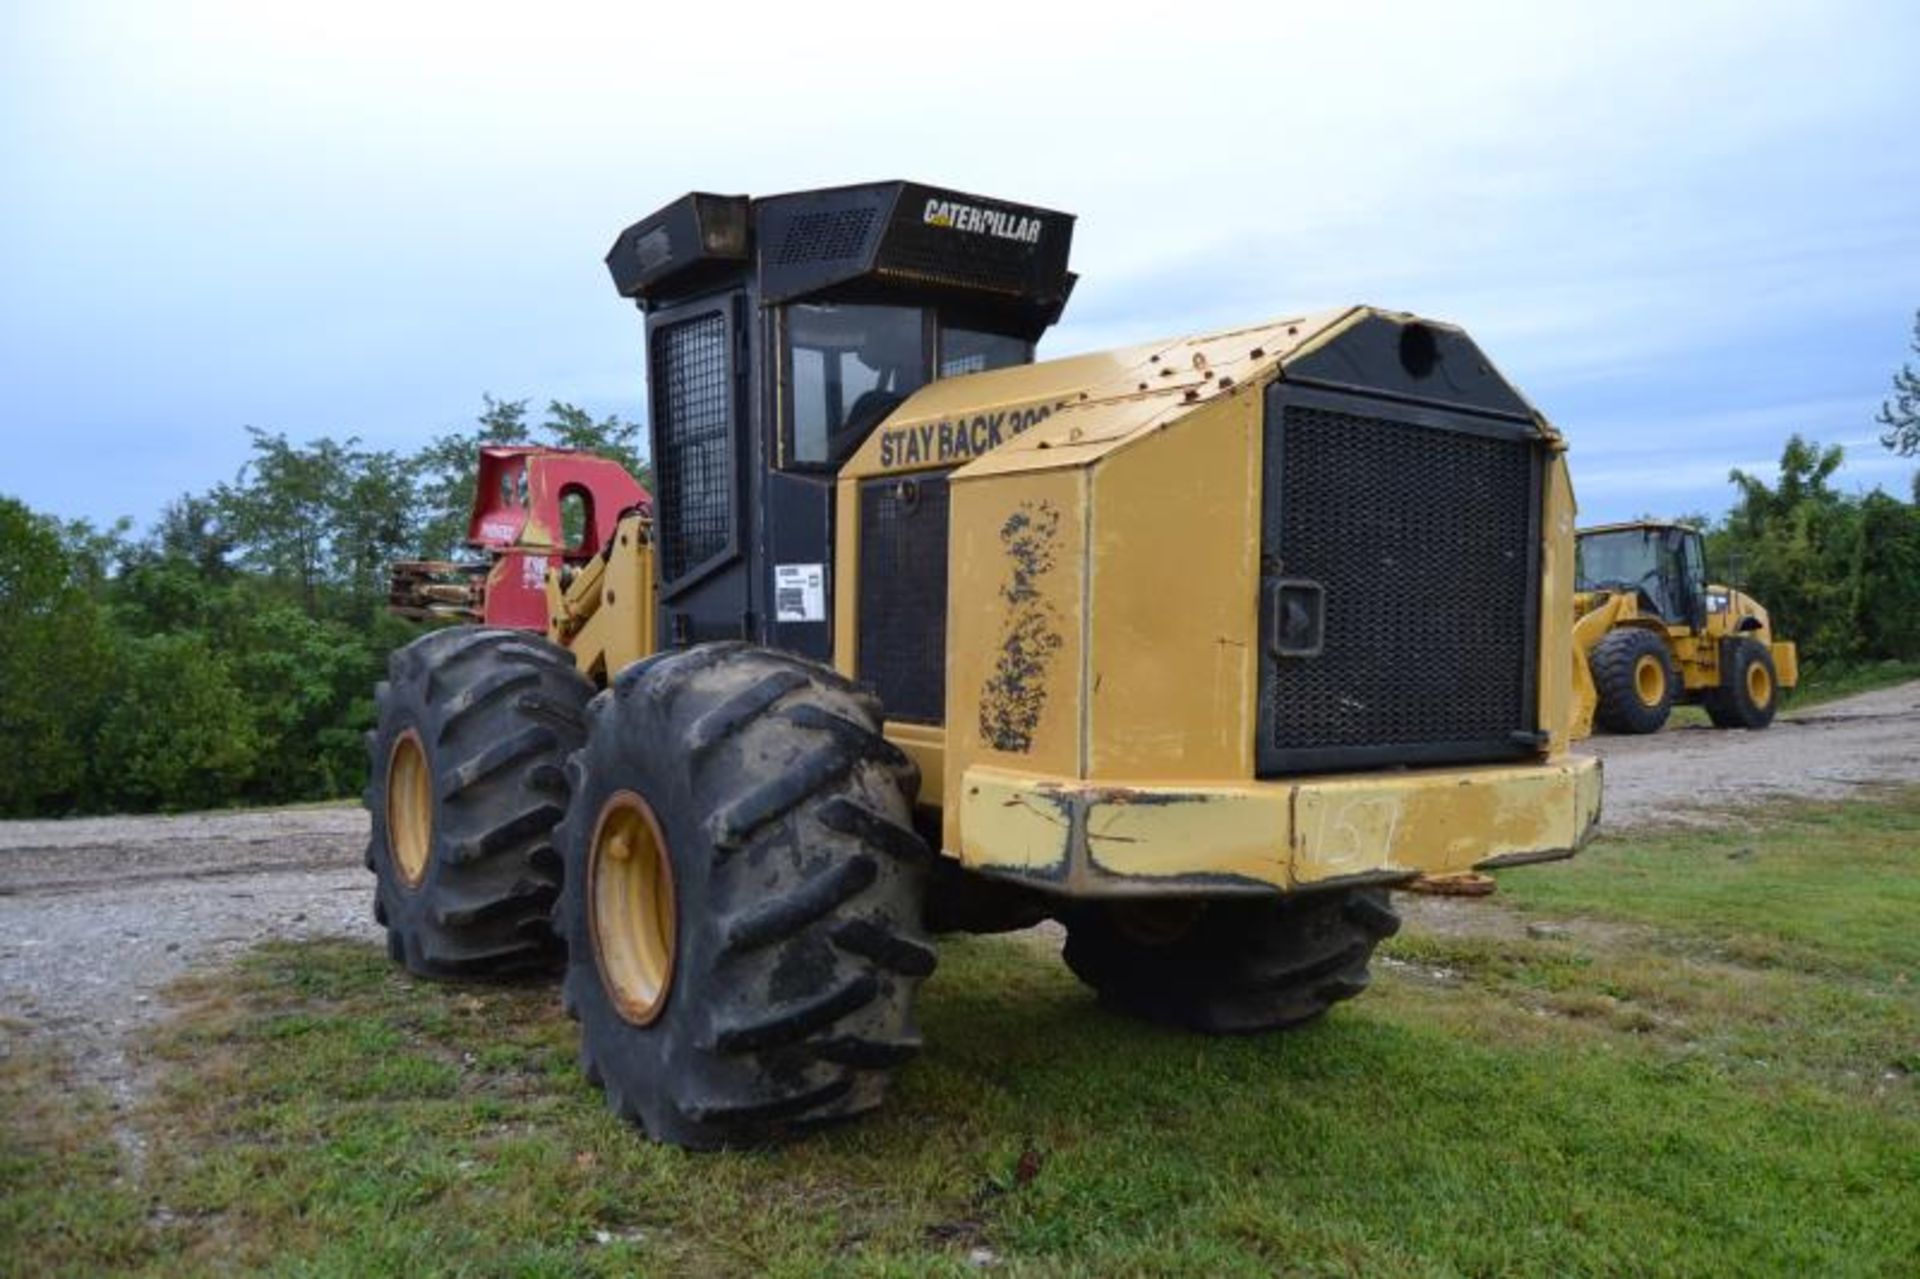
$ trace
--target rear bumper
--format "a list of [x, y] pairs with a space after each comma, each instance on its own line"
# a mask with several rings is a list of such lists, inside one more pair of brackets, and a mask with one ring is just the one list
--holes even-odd
[[985, 767], [967, 769], [960, 796], [961, 862], [972, 869], [1073, 896], [1101, 897], [1236, 892], [1268, 893], [1344, 883], [1387, 882], [1572, 856], [1590, 837], [1600, 817], [1601, 769], [1595, 758], [1563, 757], [1543, 764], [1485, 766], [1217, 785], [1121, 786], [1044, 779]]

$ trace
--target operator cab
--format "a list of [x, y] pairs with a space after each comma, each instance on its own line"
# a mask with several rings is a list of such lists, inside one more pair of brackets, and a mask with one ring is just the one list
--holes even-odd
[[646, 313], [649, 420], [659, 575], [660, 635], [672, 645], [738, 637], [828, 661], [832, 653], [834, 480], [842, 464], [908, 395], [933, 380], [1032, 362], [1036, 341], [1063, 310], [1075, 278], [1067, 266], [1074, 218], [1067, 214], [905, 182], [889, 182], [760, 198], [692, 193], [626, 228], [605, 259], [617, 288]]
[[[1703, 537], [1697, 528], [1671, 523], [1637, 522], [1580, 530], [1577, 536], [1575, 591], [1637, 591], [1643, 607], [1671, 624], [1703, 628], [1710, 608]], [[1718, 608], [1727, 606], [1722, 596]]]

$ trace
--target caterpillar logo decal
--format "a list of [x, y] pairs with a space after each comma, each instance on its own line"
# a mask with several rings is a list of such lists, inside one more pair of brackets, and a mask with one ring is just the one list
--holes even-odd
[[997, 209], [985, 208], [961, 202], [934, 198], [926, 202], [923, 221], [928, 225], [1035, 245], [1039, 242], [1043, 225], [1040, 218]]
[[886, 470], [926, 465], [955, 463], [971, 459], [1026, 431], [1052, 415], [1053, 406], [1043, 405], [991, 412], [889, 429], [881, 433], [879, 463]]

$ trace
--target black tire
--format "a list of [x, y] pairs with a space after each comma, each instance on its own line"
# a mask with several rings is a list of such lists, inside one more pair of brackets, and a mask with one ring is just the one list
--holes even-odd
[[[1749, 638], [1737, 638], [1725, 642], [1722, 652], [1722, 683], [1703, 697], [1703, 705], [1716, 728], [1758, 730], [1767, 728], [1774, 719], [1779, 699], [1777, 676], [1769, 646]], [[1756, 696], [1756, 685], [1761, 685], [1760, 695]]]
[[1333, 1005], [1361, 993], [1370, 982], [1369, 962], [1377, 944], [1400, 929], [1385, 889], [1362, 888], [1305, 893], [1277, 900], [1217, 900], [1185, 906], [1163, 904], [1177, 928], [1144, 929], [1128, 914], [1141, 908], [1086, 903], [1070, 913], [1064, 956], [1069, 967], [1109, 1008], [1149, 1020], [1215, 1034], [1248, 1034], [1282, 1029], [1318, 1018]]
[[[388, 953], [417, 975], [437, 979], [506, 978], [556, 969], [562, 953], [550, 919], [559, 888], [560, 864], [551, 839], [568, 803], [564, 761], [585, 740], [584, 708], [593, 691], [564, 650], [522, 631], [466, 626], [432, 632], [390, 655], [388, 680], [377, 686], [378, 726], [369, 736], [370, 778], [364, 801], [372, 821], [366, 864], [376, 875], [375, 916], [388, 930]], [[418, 880], [409, 873], [388, 814], [397, 747], [410, 734], [423, 752], [431, 824]]]
[[[633, 665], [589, 706], [589, 741], [569, 766], [575, 797], [559, 841], [567, 870], [557, 920], [569, 947], [563, 1005], [582, 1027], [582, 1064], [613, 1110], [662, 1142], [699, 1149], [761, 1144], [794, 1129], [850, 1117], [879, 1105], [890, 1073], [920, 1048], [912, 1000], [936, 959], [922, 925], [930, 852], [910, 824], [918, 770], [880, 734], [880, 706], [833, 671], [795, 657], [741, 644], [708, 644]], [[631, 802], [638, 795], [664, 844], [672, 899], [669, 973], [640, 1017], [622, 1015], [594, 935], [593, 844], [602, 815]]]
[[[1630, 627], [1611, 631], [1594, 646], [1589, 661], [1597, 692], [1596, 722], [1606, 731], [1622, 734], [1644, 734], [1656, 732], [1667, 723], [1680, 682], [1666, 642], [1651, 631]], [[1656, 667], [1660, 675], [1659, 695], [1648, 701], [1639, 682], [1643, 673]]]

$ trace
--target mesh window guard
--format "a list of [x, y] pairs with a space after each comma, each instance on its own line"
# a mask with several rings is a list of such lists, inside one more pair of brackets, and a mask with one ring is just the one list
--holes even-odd
[[653, 337], [650, 375], [655, 391], [657, 457], [655, 462], [663, 581], [673, 582], [727, 550], [732, 540], [733, 496], [732, 440], [726, 320], [721, 313], [711, 313], [658, 329]]

